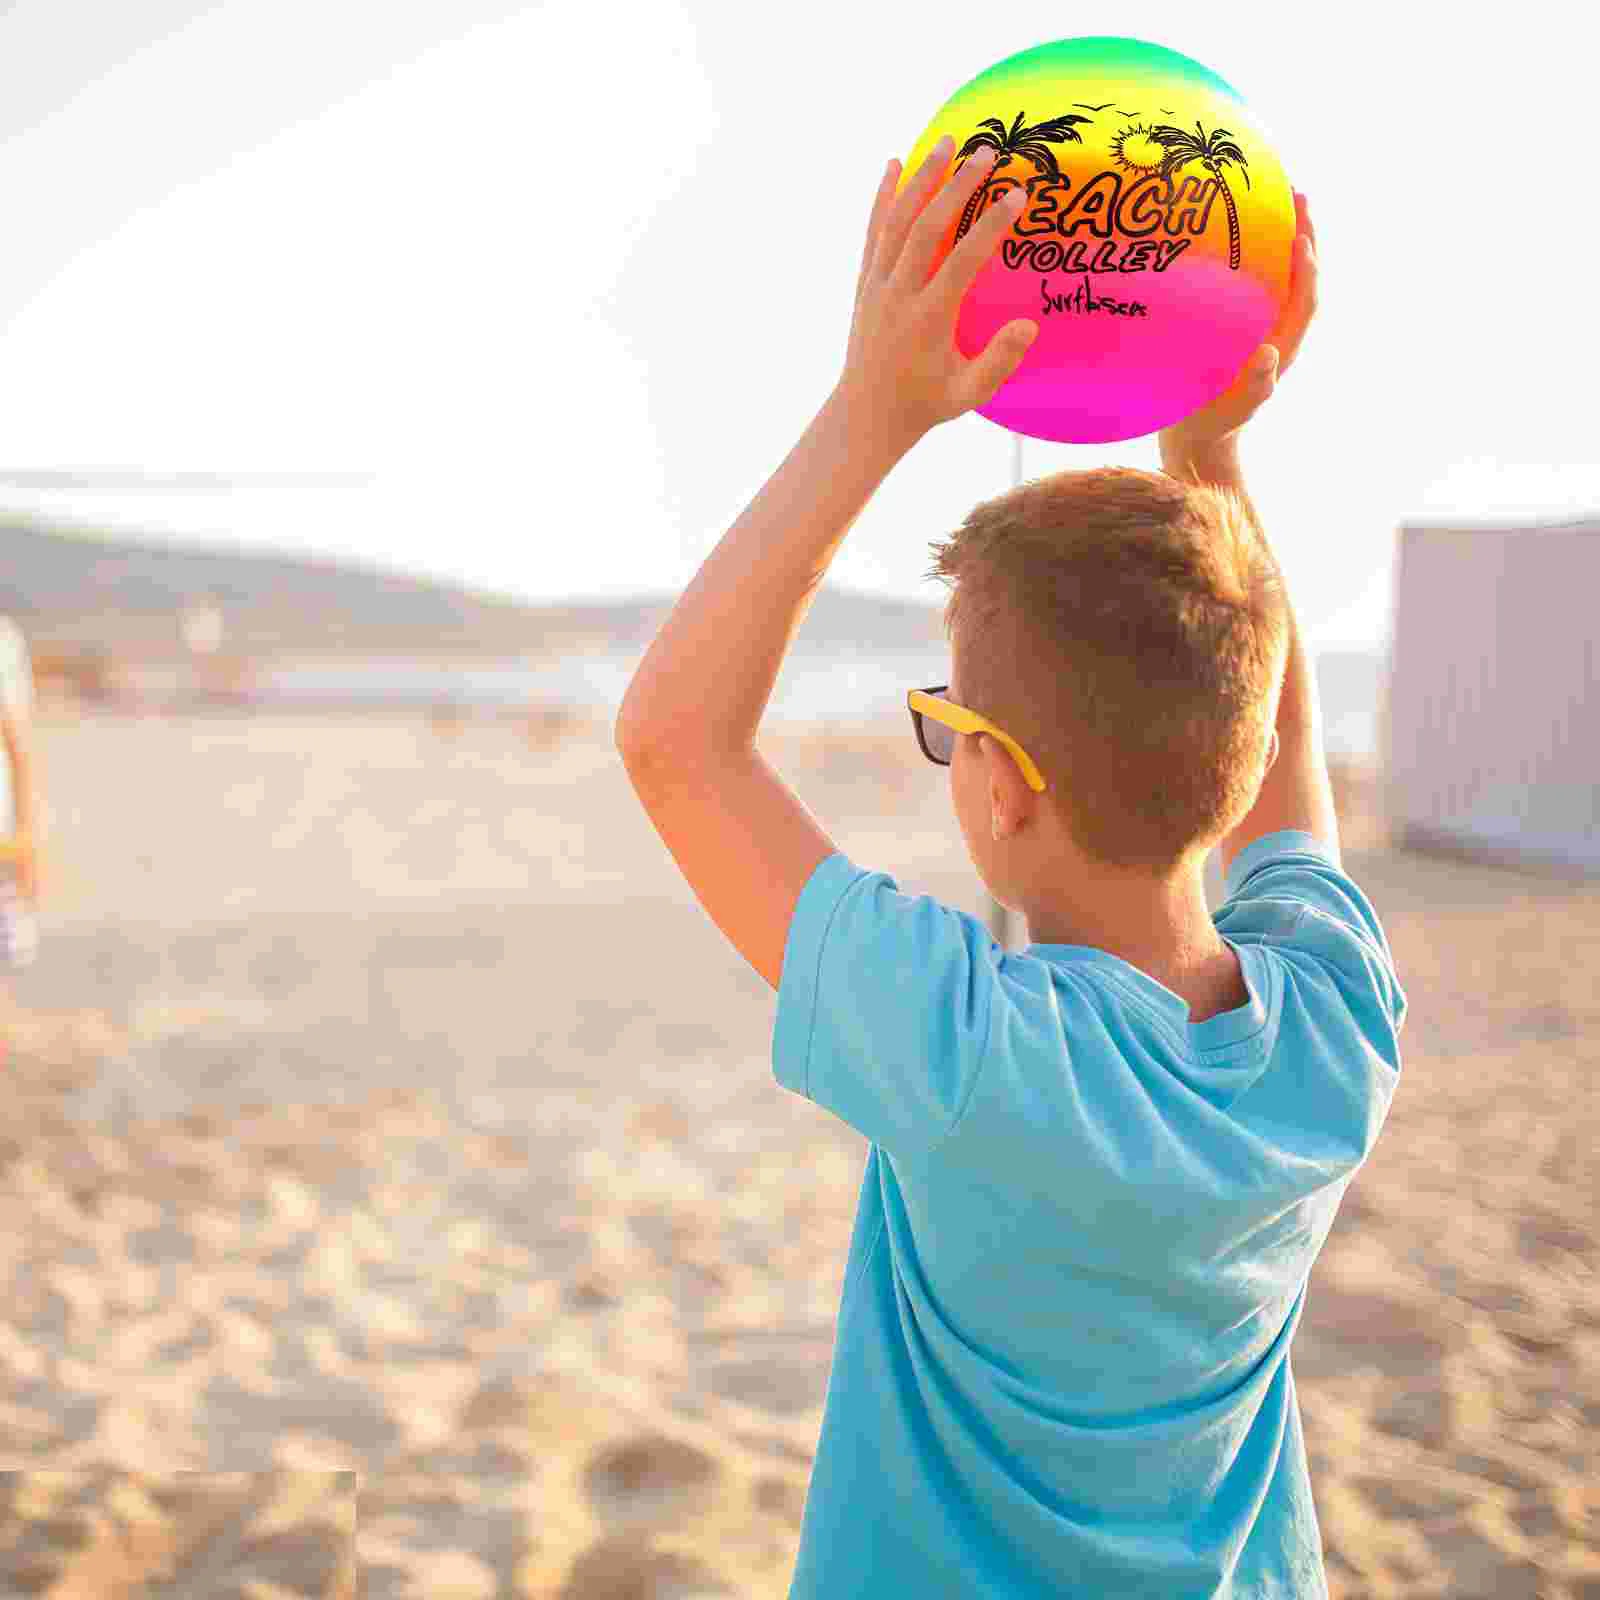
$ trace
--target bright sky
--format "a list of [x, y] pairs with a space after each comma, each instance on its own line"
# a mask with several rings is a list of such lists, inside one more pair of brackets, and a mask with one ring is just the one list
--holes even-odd
[[[500, 0], [139, 0], [19, 0], [0, 14], [0, 179], [8, 220], [0, 273], [0, 468], [376, 473], [365, 491], [72, 495], [0, 489], [0, 505], [54, 509], [125, 527], [337, 553], [535, 598], [681, 588], [802, 431], [838, 374], [867, 211], [885, 160], [904, 155], [940, 103], [984, 66], [1054, 36], [1044, 12], [812, 0], [792, 13], [723, 1], [513, 5]], [[1480, 26], [1431, 6], [1341, 4], [1307, 38], [1280, 2], [1207, 7], [1146, 0], [1123, 22], [1095, 21], [1195, 56], [1239, 89], [1314, 211], [1322, 260], [1323, 310], [1276, 400], [1250, 429], [1245, 465], [1315, 643], [1375, 644], [1386, 628], [1394, 529], [1405, 516], [1570, 514], [1600, 508], [1600, 444], [1592, 386], [1600, 319], [1591, 290], [1600, 231], [1583, 172], [1593, 61], [1555, 3], [1535, 0]], [[927, 545], [1011, 480], [1011, 435], [972, 416], [934, 432], [892, 476], [845, 543], [832, 577], [848, 586], [940, 602]], [[1026, 475], [1109, 461], [1155, 466], [1149, 439], [1120, 446], [1025, 446]]]

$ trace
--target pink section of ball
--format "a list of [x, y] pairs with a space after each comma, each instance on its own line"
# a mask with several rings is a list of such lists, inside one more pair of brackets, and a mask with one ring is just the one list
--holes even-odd
[[[1104, 443], [1144, 436], [1178, 421], [1222, 394], [1277, 321], [1278, 306], [1267, 288], [1243, 269], [1229, 269], [1224, 260], [1191, 254], [1174, 262], [1164, 273], [1091, 273], [1010, 268], [997, 256], [986, 265], [964, 299], [957, 326], [957, 348], [974, 356], [1004, 324], [1021, 317], [1037, 322], [1040, 331], [1021, 367], [978, 414], [1028, 436], [1061, 442]], [[1117, 314], [1103, 302], [1144, 306], [1144, 314]], [[1045, 294], [1063, 299], [1046, 308]]]

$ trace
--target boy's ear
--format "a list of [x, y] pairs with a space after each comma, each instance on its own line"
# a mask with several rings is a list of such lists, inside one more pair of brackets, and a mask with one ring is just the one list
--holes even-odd
[[1280, 749], [1280, 738], [1275, 726], [1270, 735], [1266, 764], [1263, 770], [1263, 778], [1270, 772], [1278, 756]]

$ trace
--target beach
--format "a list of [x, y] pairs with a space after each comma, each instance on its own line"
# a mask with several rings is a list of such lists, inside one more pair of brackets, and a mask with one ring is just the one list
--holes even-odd
[[[9, 981], [6, 1066], [14, 1111], [0, 1131], [0, 1562], [0, 1594], [284, 1598], [779, 1599], [786, 1593], [820, 1415], [865, 1141], [774, 1081], [769, 1057], [776, 995], [709, 922], [635, 799], [601, 720], [274, 711], [135, 715], [59, 705], [41, 710], [36, 739], [51, 821], [38, 963]], [[1353, 1183], [1311, 1282], [1293, 1361], [1334, 1599], [1600, 1600], [1600, 1171], [1600, 884], [1393, 849], [1370, 774], [1341, 780], [1347, 867], [1378, 907], [1410, 1001], [1400, 1088], [1375, 1154]], [[852, 861], [981, 916], [983, 901], [939, 772], [922, 758], [904, 718], [866, 729], [776, 726], [760, 745]]]

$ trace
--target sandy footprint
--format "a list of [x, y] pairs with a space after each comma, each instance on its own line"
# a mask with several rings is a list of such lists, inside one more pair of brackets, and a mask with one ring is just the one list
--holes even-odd
[[790, 1478], [769, 1475], [759, 1478], [753, 1486], [753, 1501], [760, 1511], [776, 1517], [797, 1531], [801, 1526], [806, 1496], [805, 1485]]
[[717, 1489], [721, 1471], [713, 1458], [690, 1443], [657, 1433], [644, 1433], [606, 1444], [595, 1451], [584, 1472], [584, 1487], [590, 1502], [599, 1516], [613, 1522], [677, 1521], [692, 1509], [703, 1505]]
[[575, 1559], [560, 1594], [560, 1600], [734, 1600], [734, 1594], [713, 1571], [695, 1561], [655, 1545], [648, 1534], [636, 1531], [611, 1535], [594, 1543]]

